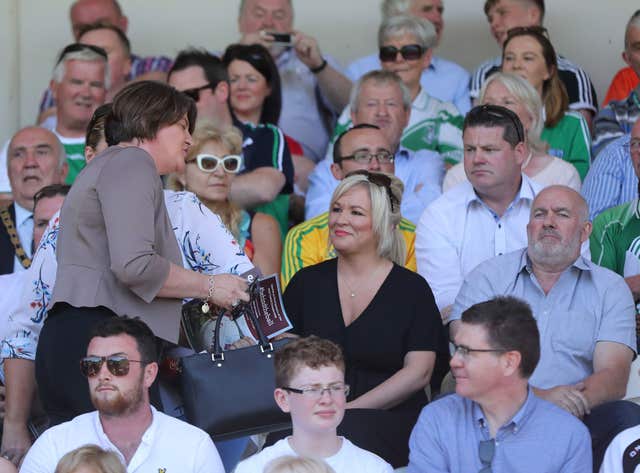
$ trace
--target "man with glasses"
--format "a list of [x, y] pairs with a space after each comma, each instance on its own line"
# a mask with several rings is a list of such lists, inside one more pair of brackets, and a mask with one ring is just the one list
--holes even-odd
[[[509, 29], [519, 27], [542, 26], [545, 10], [544, 0], [485, 0], [484, 11], [493, 36], [501, 49], [507, 36]], [[595, 90], [588, 74], [580, 67], [562, 56], [558, 56], [558, 73], [567, 90], [569, 97], [569, 108], [576, 111], [580, 111], [590, 126], [597, 109], [598, 103]], [[502, 60], [501, 55], [483, 62], [472, 75], [470, 86], [470, 95], [472, 99], [477, 99], [486, 78], [500, 69]]]
[[80, 361], [80, 370], [87, 377], [91, 399], [97, 411], [81, 415], [68, 422], [52, 427], [39, 437], [25, 457], [21, 470], [33, 473], [53, 473], [60, 458], [70, 451], [83, 445], [90, 443], [115, 452], [129, 471], [206, 472], [223, 473], [224, 469], [216, 448], [208, 435], [203, 431], [186, 423], [157, 411], [150, 403], [150, 389], [158, 374], [158, 357], [155, 336], [142, 320], [123, 317], [114, 317], [104, 321], [94, 329], [87, 350], [87, 356]]
[[636, 347], [634, 302], [630, 291], [622, 277], [580, 255], [582, 243], [588, 240], [592, 228], [586, 202], [576, 191], [568, 187], [556, 185], [543, 189], [533, 201], [527, 229], [527, 247], [486, 261], [468, 274], [458, 295], [451, 316], [450, 333], [457, 334], [461, 313], [472, 305], [498, 295], [509, 295], [521, 298], [530, 304], [540, 332], [541, 358], [529, 381], [536, 395], [557, 405], [583, 420], [590, 431], [593, 443], [593, 470], [597, 471], [607, 446], [615, 435], [624, 429], [640, 423], [640, 406], [622, 399], [625, 395], [631, 362], [635, 355]]
[[[402, 180], [405, 187], [402, 206], [402, 215], [415, 223], [427, 205], [440, 195], [444, 171], [444, 155], [434, 150], [426, 149], [427, 145], [406, 146], [404, 142], [405, 130], [412, 128], [408, 126], [413, 113], [409, 91], [399, 76], [390, 71], [372, 71], [363, 76], [354, 86], [349, 107], [350, 122], [341, 129], [336, 138], [354, 125], [363, 124], [371, 124], [378, 127], [387, 140], [387, 148], [394, 156], [395, 174]], [[305, 202], [305, 218], [311, 219], [327, 211], [331, 196], [342, 176], [336, 173], [340, 159], [336, 160], [342, 153], [336, 154], [334, 148], [330, 146], [330, 157], [319, 163], [309, 177], [309, 186]], [[460, 138], [460, 129], [453, 125], [447, 128]], [[459, 144], [452, 153], [459, 154]], [[438, 127], [434, 124], [430, 129], [434, 132]], [[439, 140], [432, 135], [433, 142]]]
[[473, 108], [466, 116], [463, 127], [464, 167], [468, 180], [445, 193], [425, 209], [419, 220], [416, 233], [416, 256], [418, 271], [427, 281], [431, 287], [442, 315], [445, 320], [466, 275], [480, 263], [494, 256], [526, 246], [526, 224], [528, 219], [531, 203], [541, 187], [522, 172], [522, 165], [526, 158], [523, 126], [515, 113], [501, 106], [484, 105]]
[[[349, 173], [361, 170], [384, 172], [394, 174], [396, 169], [401, 169], [407, 163], [396, 159], [399, 154], [394, 155], [386, 135], [380, 128], [374, 125], [364, 123], [355, 126], [340, 135], [333, 148], [334, 158], [330, 168], [335, 184], [325, 190], [326, 203], [321, 214], [294, 227], [287, 233], [283, 249], [283, 258], [281, 272], [281, 282], [283, 290], [297, 271], [301, 269], [335, 257], [335, 250], [327, 245], [329, 234], [328, 224], [330, 199], [339, 182]], [[416, 270], [414, 249], [415, 225], [403, 217], [398, 227], [405, 239], [407, 254], [405, 266], [412, 271]], [[406, 180], [400, 212], [404, 215], [405, 201], [412, 196], [411, 188], [420, 177], [418, 172], [411, 174], [408, 167], [403, 176]]]
[[587, 429], [578, 420], [551, 403], [540, 399], [529, 385], [529, 380], [540, 358], [540, 340], [538, 328], [528, 305], [521, 300], [511, 297], [499, 297], [474, 305], [464, 312], [452, 341], [455, 351], [450, 362], [451, 371], [456, 381], [456, 393], [444, 397], [428, 405], [423, 409], [411, 435], [408, 473], [521, 473], [544, 472], [585, 473], [591, 471], [591, 444]]
[[228, 103], [229, 93], [229, 78], [225, 67], [221, 60], [204, 50], [189, 49], [179, 52], [169, 73], [168, 82], [172, 86], [193, 98], [196, 103], [199, 122], [207, 122], [223, 132], [235, 126], [243, 134], [243, 168], [233, 182], [230, 193], [230, 200], [243, 208], [252, 208], [271, 215], [279, 222], [282, 235], [285, 235], [288, 228], [289, 195], [293, 190], [293, 165], [290, 153], [282, 132], [279, 128], [270, 124], [251, 125], [240, 122], [233, 114]]
[[235, 469], [235, 473], [249, 473], [262, 472], [269, 462], [285, 455], [321, 458], [337, 473], [352, 473], [356, 472], [377, 473], [391, 473], [394, 469], [378, 456], [351, 443], [347, 438], [337, 435], [337, 430], [344, 417], [349, 390], [349, 386], [345, 384], [345, 361], [340, 347], [333, 342], [313, 336], [294, 340], [276, 352], [274, 362], [276, 387], [274, 395], [277, 404], [285, 412], [291, 413], [292, 435], [280, 440], [239, 464]]

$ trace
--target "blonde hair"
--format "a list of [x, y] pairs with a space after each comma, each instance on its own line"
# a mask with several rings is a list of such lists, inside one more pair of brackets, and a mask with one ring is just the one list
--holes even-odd
[[286, 455], [272, 460], [266, 465], [263, 471], [265, 473], [335, 473], [335, 470], [322, 460], [304, 457]]
[[80, 466], [91, 466], [96, 472], [103, 473], [126, 473], [126, 469], [117, 454], [111, 451], [105, 450], [96, 445], [88, 444], [70, 451], [61, 458], [56, 467], [55, 473], [74, 473]]
[[502, 72], [496, 72], [487, 79], [480, 90], [479, 99], [479, 103], [484, 103], [484, 97], [490, 84], [496, 81], [500, 82], [508, 91], [512, 95], [524, 106], [531, 119], [531, 124], [529, 128], [526, 132], [527, 136], [527, 143], [531, 149], [537, 152], [546, 153], [548, 145], [541, 140], [540, 136], [543, 129], [542, 111], [543, 107], [541, 97], [528, 81], [512, 73]]
[[[215, 143], [228, 149], [230, 153], [240, 155], [242, 152], [242, 145], [243, 139], [240, 130], [234, 127], [224, 132], [217, 129], [210, 122], [198, 123], [198, 125], [192, 134], [193, 144], [189, 150], [187, 157], [187, 162], [193, 159], [207, 143]], [[212, 202], [204, 200], [198, 196], [207, 207], [213, 212], [219, 215], [223, 222], [239, 242], [240, 238], [240, 225], [242, 218], [242, 209], [227, 200], [223, 202]], [[170, 189], [177, 190], [189, 190], [187, 185], [183, 186], [174, 174], [168, 180], [167, 185]]]
[[[402, 216], [400, 210], [404, 188], [402, 181], [392, 174], [377, 172], [369, 172], [370, 175], [377, 175], [386, 176], [390, 181], [389, 187], [381, 186], [371, 182], [368, 176], [363, 174], [351, 174], [342, 180], [332, 195], [330, 209], [339, 198], [354, 187], [361, 186], [368, 188], [371, 204], [372, 230], [377, 239], [377, 252], [380, 257], [386, 258], [401, 266], [405, 265], [406, 255], [406, 245], [403, 237], [398, 227]], [[392, 210], [391, 195], [394, 201]]]

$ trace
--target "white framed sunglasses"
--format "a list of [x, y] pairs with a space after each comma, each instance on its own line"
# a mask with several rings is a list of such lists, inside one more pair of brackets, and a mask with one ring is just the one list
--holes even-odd
[[199, 154], [195, 158], [187, 163], [195, 162], [200, 170], [207, 173], [212, 173], [217, 169], [219, 165], [222, 165], [225, 172], [236, 174], [242, 169], [242, 156], [238, 155], [226, 155], [221, 157], [211, 154]]

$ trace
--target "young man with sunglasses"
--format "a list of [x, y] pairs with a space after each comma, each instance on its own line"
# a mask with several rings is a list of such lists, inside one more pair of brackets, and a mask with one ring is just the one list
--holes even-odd
[[[510, 29], [518, 27], [542, 27], [545, 11], [545, 5], [544, 0], [485, 0], [484, 11], [493, 36], [501, 49]], [[573, 63], [564, 57], [558, 55], [558, 73], [569, 95], [569, 109], [581, 112], [590, 126], [593, 118], [598, 109], [598, 102], [594, 87], [588, 74], [579, 66]], [[500, 69], [502, 60], [501, 55], [483, 62], [472, 75], [470, 86], [470, 95], [472, 99], [477, 99], [486, 78]]]
[[593, 454], [593, 471], [598, 471], [606, 447], [618, 432], [640, 423], [640, 407], [632, 402], [620, 400], [625, 396], [630, 367], [636, 351], [635, 308], [631, 293], [623, 278], [581, 256], [581, 247], [589, 238], [591, 231], [587, 204], [581, 195], [569, 187], [554, 185], [543, 189], [531, 204], [530, 218], [527, 224], [527, 247], [484, 261], [468, 274], [457, 297], [451, 314], [450, 333], [457, 334], [461, 313], [469, 306], [497, 295], [508, 295], [521, 298], [530, 304], [540, 332], [541, 359], [529, 381], [536, 395], [557, 405], [583, 421], [591, 433]]
[[262, 472], [265, 466], [274, 459], [287, 455], [321, 458], [337, 473], [392, 473], [392, 467], [377, 455], [356, 446], [344, 437], [337, 435], [337, 429], [344, 416], [349, 388], [345, 383], [345, 361], [340, 347], [328, 340], [312, 336], [293, 341], [274, 354], [275, 376], [276, 388], [274, 392], [275, 399], [280, 409], [291, 414], [292, 428], [292, 435], [279, 441], [240, 463], [235, 469], [235, 473], [247, 473]]
[[455, 393], [436, 400], [423, 409], [411, 435], [409, 464], [406, 473], [520, 473], [543, 472], [584, 473], [591, 471], [591, 443], [587, 429], [574, 417], [551, 403], [538, 398], [528, 382], [540, 358], [540, 341], [538, 329], [528, 304], [514, 297], [498, 297], [469, 307], [462, 315], [460, 325], [453, 338], [454, 353], [450, 362], [451, 372], [456, 381]]
[[80, 370], [87, 377], [92, 401], [97, 410], [77, 417], [70, 421], [51, 428], [38, 438], [24, 460], [21, 470], [32, 473], [53, 473], [60, 458], [70, 451], [87, 443], [94, 444], [115, 452], [129, 472], [148, 471], [223, 473], [224, 469], [216, 448], [208, 435], [204, 431], [157, 411], [150, 403], [149, 390], [158, 375], [157, 350], [155, 336], [142, 320], [123, 317], [114, 317], [105, 321], [94, 329], [87, 350], [87, 356], [80, 360]]
[[179, 52], [169, 73], [168, 83], [195, 100], [198, 112], [198, 121], [211, 123], [218, 129], [225, 131], [233, 126], [239, 129], [243, 136], [243, 167], [233, 183], [230, 194], [230, 200], [243, 208], [254, 208], [272, 216], [279, 222], [282, 235], [286, 234], [288, 227], [289, 194], [293, 192], [293, 165], [290, 153], [282, 132], [279, 128], [269, 124], [254, 126], [240, 122], [233, 114], [228, 103], [229, 91], [229, 78], [225, 67], [221, 60], [204, 50], [188, 49]]

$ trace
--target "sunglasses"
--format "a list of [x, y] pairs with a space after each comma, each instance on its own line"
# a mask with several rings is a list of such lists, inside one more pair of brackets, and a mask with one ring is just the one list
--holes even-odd
[[242, 166], [242, 156], [238, 155], [227, 155], [222, 158], [211, 154], [198, 154], [196, 158], [187, 162], [187, 164], [195, 162], [200, 170], [207, 173], [213, 173], [217, 169], [219, 165], [222, 165], [225, 172], [235, 174], [239, 172]]
[[548, 31], [545, 27], [539, 26], [527, 26], [525, 27], [521, 26], [512, 28], [507, 31], [507, 37], [510, 38], [514, 36], [527, 35], [534, 35], [541, 36], [550, 40]]
[[86, 44], [82, 43], [72, 43], [64, 48], [58, 56], [57, 65], [64, 59], [66, 55], [77, 52], [86, 51], [91, 51], [99, 55], [106, 61], [109, 59], [106, 52], [103, 48], [96, 46]]
[[392, 182], [390, 177], [384, 174], [380, 173], [371, 172], [367, 170], [359, 170], [348, 173], [346, 177], [349, 177], [355, 175], [360, 175], [365, 176], [368, 181], [373, 184], [386, 189], [386, 191], [390, 201], [391, 211], [393, 214], [396, 210], [396, 206], [399, 207], [400, 203], [391, 190], [391, 184]]
[[[468, 113], [475, 115], [483, 115], [501, 120], [508, 120], [513, 126], [515, 130], [518, 142], [525, 142], [525, 135], [523, 126], [517, 115], [512, 111], [502, 106], [487, 104], [477, 106]], [[504, 127], [504, 124], [499, 125]]]
[[147, 364], [148, 362], [137, 360], [130, 360], [124, 355], [111, 355], [109, 356], [88, 356], [81, 359], [80, 364], [80, 370], [83, 375], [88, 378], [96, 376], [99, 372], [104, 362], [106, 361], [108, 370], [112, 375], [120, 377], [129, 374], [130, 364], [132, 362]]
[[479, 442], [478, 450], [479, 452], [479, 457], [482, 464], [482, 467], [479, 473], [492, 473], [493, 471], [491, 465], [495, 455], [495, 439], [489, 440], [483, 440]]
[[181, 91], [184, 95], [188, 96], [196, 102], [200, 101], [200, 92], [203, 90], [209, 89], [213, 90], [215, 89], [215, 85], [214, 84], [210, 82], [202, 86]]
[[383, 62], [391, 62], [395, 61], [398, 53], [398, 51], [405, 60], [416, 60], [420, 58], [426, 50], [417, 44], [412, 44], [403, 46], [399, 49], [394, 46], [382, 46], [379, 50], [379, 59]]

